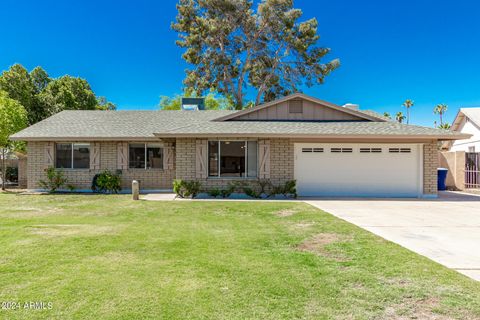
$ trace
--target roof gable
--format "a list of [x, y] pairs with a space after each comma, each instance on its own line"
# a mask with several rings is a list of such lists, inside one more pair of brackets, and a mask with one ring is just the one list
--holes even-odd
[[480, 127], [480, 108], [461, 108], [458, 112], [452, 124], [451, 129], [451, 130], [455, 131], [459, 131], [462, 129], [464, 121], [467, 119], [472, 122], [475, 126]]
[[247, 109], [216, 119], [216, 121], [296, 121], [369, 121], [382, 122], [386, 121], [383, 117], [378, 117], [371, 113], [365, 113], [361, 111], [340, 106], [299, 93], [297, 93], [251, 108]]

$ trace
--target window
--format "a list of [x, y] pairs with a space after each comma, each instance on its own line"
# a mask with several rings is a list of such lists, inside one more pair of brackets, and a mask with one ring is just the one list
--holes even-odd
[[289, 109], [289, 113], [303, 113], [303, 101], [301, 100], [290, 100], [288, 104]]
[[360, 148], [360, 153], [381, 153], [382, 151], [382, 149], [380, 148]]
[[161, 144], [133, 143], [129, 145], [129, 168], [150, 169], [150, 168], [159, 169], [163, 169], [163, 148]]
[[322, 148], [302, 148], [302, 152], [305, 153], [312, 153], [310, 152], [320, 153], [324, 152], [324, 149]]
[[88, 169], [90, 166], [90, 145], [87, 143], [57, 143], [56, 146], [56, 168], [81, 169]]
[[331, 148], [331, 150], [329, 150], [333, 153], [352, 153], [353, 151], [353, 149], [351, 148]]
[[208, 173], [210, 177], [257, 177], [257, 161], [258, 153], [256, 141], [209, 141], [208, 148]]
[[410, 153], [411, 151], [411, 149], [409, 148], [389, 148], [389, 152], [392, 153]]

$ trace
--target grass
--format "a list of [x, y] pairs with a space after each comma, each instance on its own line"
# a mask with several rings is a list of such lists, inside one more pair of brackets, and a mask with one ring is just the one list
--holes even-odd
[[[303, 203], [273, 202], [132, 202], [128, 196], [66, 195], [28, 195], [0, 194], [0, 302], [19, 301], [22, 307], [18, 310], [0, 310], [0, 318], [17, 319], [39, 318], [52, 319], [267, 319], [411, 319], [480, 319], [480, 285], [464, 276]], [[52, 309], [40, 310], [23, 309], [23, 303], [30, 301], [52, 302]]]

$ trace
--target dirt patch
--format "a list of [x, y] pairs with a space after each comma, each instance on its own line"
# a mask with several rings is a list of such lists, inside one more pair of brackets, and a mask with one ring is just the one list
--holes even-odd
[[336, 243], [346, 242], [352, 240], [346, 236], [333, 233], [322, 233], [316, 235], [297, 246], [297, 250], [309, 252], [339, 261], [347, 261], [348, 259], [344, 254], [327, 249], [327, 246]]
[[316, 224], [314, 223], [316, 222], [301, 222], [303, 223], [298, 223], [294, 225], [297, 228], [301, 228], [299, 229], [306, 228], [310, 227]]
[[280, 210], [274, 213], [280, 217], [288, 217], [293, 215], [297, 213], [297, 211], [296, 210], [288, 209], [282, 209], [284, 210]]
[[17, 207], [11, 211], [7, 211], [0, 213], [0, 217], [1, 216], [8, 218], [27, 218], [44, 217], [54, 215], [58, 215], [63, 213], [63, 209], [53, 208], [47, 208], [43, 209], [28, 207]]
[[30, 233], [47, 237], [53, 237], [76, 236], [94, 236], [108, 234], [112, 234], [117, 232], [118, 228], [111, 226], [101, 226], [85, 224], [80, 224], [76, 225], [70, 224], [60, 224], [56, 225], [37, 225], [28, 227]]
[[[409, 298], [400, 303], [386, 308], [386, 309], [383, 315], [377, 319], [405, 320], [415, 319], [430, 320], [448, 320], [453, 318], [446, 315], [435, 313], [433, 310], [439, 307], [439, 298], [433, 298], [417, 299]], [[469, 317], [464, 319], [470, 319]]]

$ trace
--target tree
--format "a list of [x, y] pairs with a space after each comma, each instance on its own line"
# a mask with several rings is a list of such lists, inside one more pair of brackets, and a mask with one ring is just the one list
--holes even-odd
[[402, 123], [405, 119], [406, 118], [403, 114], [402, 112], [398, 112], [397, 111], [396, 116], [395, 118], [397, 122]]
[[85, 79], [73, 77], [67, 75], [51, 81], [39, 95], [40, 102], [44, 105], [46, 110], [48, 110], [49, 116], [64, 110], [95, 110], [97, 106], [97, 99], [89, 84]]
[[256, 12], [252, 8], [253, 2], [246, 0], [181, 0], [177, 6], [178, 14], [172, 28], [179, 33], [178, 46], [187, 49], [182, 56], [194, 68], [186, 70], [186, 77], [183, 83], [189, 88], [193, 88], [201, 95], [207, 90], [212, 89], [233, 101], [235, 109], [243, 109], [247, 85], [254, 89], [256, 95], [255, 100], [256, 106], [263, 101], [270, 101], [280, 96], [298, 91], [303, 84], [310, 86], [323, 83], [326, 76], [339, 65], [339, 60], [333, 60], [327, 63], [320, 63], [331, 49], [318, 47], [317, 20], [312, 19], [299, 23], [303, 11], [293, 8], [293, 0], [265, 0], [259, 3]]
[[440, 119], [440, 128], [443, 124], [443, 116], [447, 110], [448, 108], [449, 107], [445, 104], [439, 104], [435, 106], [434, 111], [433, 109], [434, 114], [438, 114]]
[[18, 101], [27, 111], [29, 124], [32, 124], [42, 119], [44, 113], [35, 97], [36, 91], [35, 87], [27, 70], [21, 64], [14, 64], [8, 71], [4, 71], [0, 77], [0, 90], [7, 92], [10, 98]]
[[97, 98], [97, 104], [96, 109], [99, 110], [116, 110], [116, 106], [114, 103], [107, 101], [108, 100], [104, 97], [102, 96]]
[[385, 118], [391, 119], [391, 116], [389, 112], [384, 112], [383, 115]]
[[30, 77], [33, 84], [35, 88], [35, 90], [37, 94], [44, 90], [47, 86], [50, 83], [51, 79], [48, 74], [42, 67], [38, 66], [37, 65], [30, 73]]
[[0, 90], [6, 91], [11, 99], [16, 100], [25, 107], [28, 115], [28, 123], [31, 125], [46, 118], [59, 111], [69, 109], [89, 109], [112, 110], [117, 109], [113, 103], [109, 102], [103, 97], [96, 97], [87, 81], [83, 79], [65, 76], [55, 79], [50, 78], [48, 74], [43, 68], [39, 67], [34, 68], [30, 73], [20, 64], [15, 64], [8, 70], [3, 72], [0, 76]]
[[[195, 97], [199, 96], [194, 91], [190, 90], [185, 90], [184, 94], [182, 95], [177, 94], [173, 97], [161, 96], [159, 104], [159, 109], [166, 110], [181, 110], [181, 101], [182, 97]], [[205, 97], [205, 106], [206, 110], [215, 110], [232, 109], [232, 104], [227, 98], [221, 97], [214, 93], [210, 91]]]
[[1, 170], [2, 174], [2, 190], [5, 190], [5, 181], [6, 171], [5, 160], [8, 150], [12, 149], [13, 145], [9, 138], [9, 136], [19, 131], [27, 126], [27, 113], [25, 109], [18, 101], [11, 99], [5, 91], [0, 91], [0, 145], [2, 156], [2, 166]]
[[410, 109], [413, 105], [414, 107], [414, 101], [409, 99], [407, 99], [403, 104], [404, 108], [405, 106], [407, 110], [407, 124], [409, 124], [410, 116]]
[[452, 126], [448, 123], [444, 123], [439, 126], [437, 127], [440, 129], [449, 130], [451, 127]]

